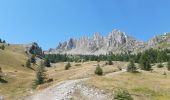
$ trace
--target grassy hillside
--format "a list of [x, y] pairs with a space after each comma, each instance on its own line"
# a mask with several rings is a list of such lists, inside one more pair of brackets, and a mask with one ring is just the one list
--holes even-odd
[[[91, 77], [91, 79], [86, 81], [86, 85], [104, 90], [111, 93], [116, 89], [119, 88], [123, 88], [127, 89], [134, 98], [136, 100], [169, 100], [170, 96], [169, 97], [170, 91], [169, 92], [170, 77], [170, 73], [165, 67], [163, 68], [156, 68], [156, 65], [154, 68], [153, 72], [141, 71], [138, 73], [133, 74], [124, 72], [126, 73], [119, 74], [113, 77], [111, 76], [103, 76], [99, 77], [94, 74], [95, 69], [98, 63], [99, 63], [102, 69], [103, 69], [104, 75], [110, 73], [112, 73], [116, 71], [119, 71], [119, 67], [125, 68], [126, 67], [128, 63], [127, 62], [123, 62], [115, 61], [113, 65], [105, 65], [105, 61], [98, 62], [94, 61], [81, 63], [76, 63], [72, 62], [71, 64], [72, 66], [69, 70], [65, 70], [65, 67], [64, 67], [66, 63], [62, 62], [60, 63], [52, 64], [53, 67], [47, 68], [46, 67], [48, 79], [49, 78], [53, 78], [53, 82], [49, 83], [46, 83], [40, 86], [38, 86], [37, 90], [32, 91], [32, 87], [33, 81], [35, 77], [35, 73], [33, 70], [29, 69], [24, 66], [27, 59], [28, 59], [28, 55], [26, 55], [24, 51], [25, 47], [21, 45], [9, 45], [11, 46], [6, 46], [5, 50], [0, 50], [0, 67], [1, 67], [4, 74], [4, 75], [3, 79], [7, 81], [7, 83], [0, 83], [0, 96], [2, 96], [6, 98], [4, 99], [10, 100], [14, 100], [23, 96], [30, 95], [35, 92], [50, 86], [50, 85], [57, 84], [62, 81], [72, 79], [79, 79], [89, 77]], [[163, 75], [164, 71], [165, 71], [167, 75]]]
[[[108, 92], [114, 93], [113, 92], [113, 91], [118, 89], [121, 88], [127, 89], [134, 98], [134, 100], [169, 100], [170, 96], [170, 90], [169, 92], [170, 86], [169, 88], [170, 80], [170, 72], [165, 68], [154, 68], [153, 72], [141, 71], [139, 72], [141, 73], [124, 73], [117, 75], [113, 77], [95, 77], [87, 81], [85, 84], [90, 86], [93, 87], [102, 89]], [[165, 71], [167, 75], [163, 75], [164, 71]]]
[[7, 83], [0, 83], [0, 96], [4, 96], [7, 99], [15, 99], [13, 98], [21, 96], [28, 92], [31, 87], [32, 81], [34, 77], [34, 72], [31, 70], [23, 66], [28, 58], [24, 51], [26, 49], [21, 45], [9, 45], [11, 46], [6, 46], [5, 50], [0, 50], [0, 66], [2, 69], [4, 75], [3, 79], [7, 81]]
[[[13, 45], [7, 46], [7, 44], [5, 50], [0, 50], [0, 66], [2, 69], [4, 75], [3, 79], [7, 81], [7, 83], [0, 83], [0, 96], [6, 97], [4, 98], [8, 100], [13, 100], [19, 98], [23, 96], [30, 95], [34, 92], [38, 91], [47, 87], [54, 84], [57, 84], [62, 81], [70, 79], [76, 79], [95, 76], [94, 72], [98, 62], [73, 63], [75, 62], [71, 63], [72, 67], [68, 70], [65, 70], [65, 67], [64, 67], [66, 63], [62, 62], [60, 63], [52, 64], [53, 67], [49, 68], [46, 68], [47, 72], [46, 73], [48, 78], [52, 78], [54, 81], [51, 83], [47, 83], [40, 86], [38, 86], [37, 90], [32, 90], [32, 87], [33, 81], [35, 78], [35, 73], [34, 71], [30, 69], [25, 67], [25, 63], [28, 58], [28, 56], [25, 52], [25, 47], [21, 45]], [[127, 63], [115, 62], [113, 63], [115, 64], [110, 66], [108, 65], [104, 67], [103, 68], [104, 74], [111, 73], [117, 71], [119, 71], [118, 70], [117, 66], [121, 65], [125, 65]], [[100, 65], [104, 65], [106, 63], [104, 62], [100, 62]]]

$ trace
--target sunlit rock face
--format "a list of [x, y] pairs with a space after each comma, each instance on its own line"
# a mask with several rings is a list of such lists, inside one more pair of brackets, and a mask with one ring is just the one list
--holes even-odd
[[88, 54], [92, 55], [107, 54], [110, 52], [115, 53], [131, 53], [142, 52], [142, 51], [155, 46], [156, 45], [157, 45], [162, 41], [167, 42], [165, 43], [170, 43], [170, 35], [169, 33], [163, 34], [165, 35], [158, 36], [152, 39], [147, 42], [139, 41], [136, 39], [129, 36], [124, 32], [122, 32], [119, 30], [114, 30], [111, 32], [106, 36], [105, 37], [103, 36], [99, 33], [95, 33], [93, 37], [82, 37], [78, 39], [70, 38], [69, 40], [59, 44], [56, 49], [51, 49], [47, 52], [45, 53], [50, 53], [55, 54], [59, 53], [66, 54], [80, 54], [84, 55]]

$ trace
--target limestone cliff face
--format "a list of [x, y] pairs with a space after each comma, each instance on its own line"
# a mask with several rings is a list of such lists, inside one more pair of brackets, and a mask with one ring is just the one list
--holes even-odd
[[154, 47], [159, 44], [162, 43], [170, 43], [170, 35], [169, 33], [161, 36], [156, 37], [147, 42], [139, 41], [129, 36], [124, 32], [122, 32], [119, 30], [113, 30], [113, 31], [109, 33], [106, 37], [101, 36], [100, 33], [95, 33], [93, 37], [89, 38], [90, 37], [81, 37], [80, 39], [76, 39], [70, 38], [69, 40], [59, 44], [56, 49], [51, 49], [46, 53], [50, 53], [75, 54], [92, 54], [97, 55], [102, 54], [106, 54], [110, 52], [117, 53], [131, 53], [140, 52], [148, 48]]

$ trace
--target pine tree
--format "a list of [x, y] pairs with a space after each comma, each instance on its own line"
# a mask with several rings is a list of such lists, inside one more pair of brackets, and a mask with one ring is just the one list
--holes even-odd
[[151, 69], [150, 61], [149, 60], [148, 55], [144, 53], [144, 55], [143, 53], [141, 57], [140, 58], [140, 66], [142, 70], [150, 71]]
[[97, 68], [96, 66], [95, 74], [99, 75], [103, 75], [103, 71], [99, 64], [98, 64]]
[[39, 67], [37, 68], [36, 73], [36, 80], [35, 81], [36, 85], [39, 85], [45, 83], [45, 81], [47, 78], [46, 77], [46, 73], [44, 72], [46, 72], [45, 68], [44, 63], [42, 60], [41, 63]]
[[29, 58], [26, 62], [26, 67], [30, 68], [31, 66], [31, 62]]
[[127, 67], [127, 71], [129, 72], [133, 72], [131, 73], [136, 72], [137, 69], [135, 65], [133, 60], [130, 60], [130, 62], [128, 66]]

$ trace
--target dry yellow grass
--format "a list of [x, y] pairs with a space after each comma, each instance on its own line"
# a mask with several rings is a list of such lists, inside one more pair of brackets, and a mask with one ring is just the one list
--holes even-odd
[[[6, 46], [6, 49], [4, 50], [0, 50], [0, 66], [5, 74], [4, 79], [9, 82], [5, 84], [0, 84], [0, 97], [1, 95], [5, 96], [6, 99], [11, 100], [19, 98], [22, 96], [29, 95], [32, 87], [33, 81], [35, 77], [35, 73], [34, 71], [23, 66], [28, 58], [24, 51], [25, 49], [26, 48], [21, 45], [9, 45], [11, 46]], [[58, 63], [54, 64], [54, 67], [48, 68], [47, 69], [47, 74], [49, 78], [53, 78], [55, 82], [43, 84], [38, 90], [44, 88], [48, 87], [49, 85], [56, 84], [59, 82], [70, 79], [77, 79], [82, 78], [91, 77], [95, 76], [94, 72], [97, 64], [97, 62], [86, 62], [84, 63], [71, 63], [72, 67], [68, 70], [65, 70], [64, 67], [66, 63]], [[104, 73], [109, 73], [113, 72], [117, 70], [117, 66], [116, 68], [115, 65], [111, 65], [113, 66], [108, 66], [102, 67]], [[100, 62], [100, 65], [104, 64], [106, 62]], [[116, 62], [115, 62], [116, 64], [118, 63]]]
[[163, 69], [159, 69], [155, 68], [155, 69], [152, 73], [150, 72], [142, 71], [139, 73], [133, 74], [135, 73], [124, 73], [117, 75], [116, 75], [112, 77], [96, 77], [91, 79], [87, 81], [86, 82], [85, 84], [90, 86], [98, 88], [103, 89], [109, 92], [113, 92], [115, 89], [120, 88], [124, 88], [128, 90], [131, 93], [135, 100], [169, 100], [170, 96], [170, 85], [169, 87], [170, 81], [170, 72], [167, 71], [167, 75], [166, 76], [162, 74], [164, 70], [166, 70], [165, 68]]
[[[143, 71], [140, 73], [133, 74], [131, 73], [122, 73], [122, 74], [111, 77], [112, 76], [104, 77], [106, 76], [100, 77], [96, 76], [94, 73], [96, 67], [98, 63], [99, 62], [85, 62], [83, 63], [71, 63], [72, 67], [68, 70], [65, 70], [64, 67], [66, 63], [57, 63], [52, 65], [55, 67], [47, 68], [47, 74], [49, 78], [53, 78], [55, 82], [49, 83], [47, 83], [41, 86], [44, 88], [48, 87], [49, 85], [56, 84], [62, 81], [70, 79], [76, 79], [90, 77], [93, 77], [84, 84], [102, 89], [103, 89], [109, 92], [113, 92], [114, 89], [121, 88], [125, 88], [132, 94], [135, 99], [136, 100], [169, 100], [170, 96], [170, 86], [169, 88], [170, 80], [170, 72], [167, 71], [166, 68], [154, 68], [154, 70], [152, 73]], [[0, 50], [0, 66], [5, 74], [4, 79], [8, 81], [8, 83], [4, 84], [0, 84], [0, 96], [2, 95], [6, 97], [7, 100], [11, 100], [16, 99], [18, 97], [24, 96], [31, 93], [28, 92], [30, 92], [34, 78], [35, 78], [35, 73], [34, 71], [23, 66], [28, 58], [24, 51], [25, 48], [21, 46], [15, 45], [10, 45], [12, 46], [7, 46], [5, 50]], [[124, 68], [129, 63], [123, 62], [114, 62], [114, 65], [110, 65], [102, 66], [106, 63], [104, 62], [100, 62], [100, 65], [103, 70], [104, 74], [111, 73], [119, 70], [117, 66]], [[164, 71], [166, 71], [167, 75], [163, 75]]]
[[[52, 65], [56, 67], [49, 68], [48, 67], [47, 72], [49, 76], [50, 77], [54, 79], [54, 80], [58, 82], [59, 81], [61, 81], [69, 79], [75, 79], [84, 78], [91, 77], [95, 76], [94, 72], [98, 63], [94, 61], [92, 62], [76, 63], [72, 62], [74, 63], [71, 63], [72, 67], [68, 70], [66, 70], [65, 71], [64, 66], [66, 63], [59, 63]], [[103, 70], [104, 74], [111, 73], [117, 71], [118, 71], [118, 67], [117, 66], [121, 63], [119, 62], [113, 62], [116, 64], [112, 65], [108, 65], [100, 68], [104, 69]], [[102, 66], [105, 62], [100, 62], [99, 64]], [[122, 63], [123, 67], [126, 63]]]
[[25, 95], [23, 94], [27, 94], [28, 90], [31, 89], [31, 85], [34, 77], [34, 72], [31, 70], [23, 66], [28, 58], [24, 52], [24, 47], [17, 45], [13, 45], [9, 46], [6, 46], [5, 50], [0, 50], [0, 67], [1, 67], [4, 74], [4, 76], [3, 78], [9, 83], [0, 84], [0, 95], [4, 95], [7, 100], [12, 100], [16, 98]]

